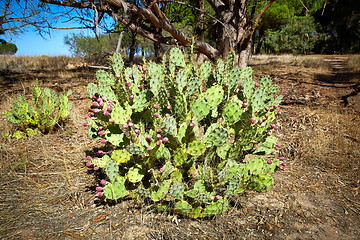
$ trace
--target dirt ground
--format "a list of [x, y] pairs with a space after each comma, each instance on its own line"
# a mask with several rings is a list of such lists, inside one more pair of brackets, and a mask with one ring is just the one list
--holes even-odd
[[11, 108], [11, 102], [20, 94], [30, 95], [37, 78], [41, 87], [48, 87], [59, 92], [70, 89], [74, 91], [70, 98], [74, 104], [69, 121], [55, 133], [21, 140], [6, 138], [7, 134], [16, 130], [5, 120], [0, 118], [0, 239], [270, 239], [291, 240], [295, 239], [350, 240], [360, 239], [360, 102], [359, 95], [360, 71], [350, 66], [351, 56], [286, 56], [254, 56], [251, 61], [257, 79], [264, 75], [270, 75], [275, 83], [281, 87], [280, 94], [285, 96], [281, 109], [283, 115], [277, 136], [280, 140], [279, 154], [285, 157], [287, 165], [284, 171], [274, 173], [275, 185], [269, 192], [260, 194], [247, 191], [233, 199], [228, 210], [224, 215], [206, 219], [189, 219], [162, 213], [146, 211], [143, 204], [127, 199], [114, 204], [98, 201], [95, 197], [95, 189], [101, 179], [98, 173], [90, 170], [85, 166], [87, 154], [97, 152], [97, 143], [89, 138], [82, 123], [90, 105], [85, 89], [87, 84], [95, 80], [95, 71], [84, 66], [69, 63], [28, 67], [27, 71], [3, 72], [0, 78], [0, 114]]

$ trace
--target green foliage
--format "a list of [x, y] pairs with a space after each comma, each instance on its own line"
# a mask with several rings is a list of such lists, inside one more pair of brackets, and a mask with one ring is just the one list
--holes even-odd
[[268, 38], [264, 41], [268, 48], [272, 49], [272, 52], [283, 53], [303, 54], [310, 53], [314, 47], [318, 36], [315, 23], [313, 18], [308, 16], [306, 17], [299, 17], [295, 16], [288, 20], [290, 21], [278, 31], [272, 31], [270, 30], [267, 32]]
[[[122, 67], [112, 66], [109, 72], [99, 71], [97, 74], [98, 84], [90, 83], [88, 87], [89, 96], [93, 99], [92, 112], [88, 117], [89, 136], [106, 142], [114, 147], [111, 156], [105, 155], [101, 158], [93, 158], [92, 164], [104, 170], [109, 182], [104, 188], [104, 196], [109, 199], [117, 199], [129, 197], [144, 199], [158, 210], [171, 210], [191, 218], [206, 217], [223, 213], [227, 208], [230, 198], [248, 189], [260, 192], [266, 192], [274, 184], [271, 175], [279, 165], [279, 160], [266, 156], [273, 153], [277, 138], [268, 136], [273, 130], [273, 122], [278, 115], [277, 106], [282, 98], [275, 98], [278, 87], [272, 84], [269, 76], [263, 77], [258, 85], [252, 80], [252, 68], [235, 69], [233, 52], [226, 60], [219, 60], [215, 68], [208, 61], [199, 66], [192, 63], [186, 63], [183, 52], [177, 47], [169, 51], [170, 57], [164, 56], [162, 63], [147, 62], [142, 66], [123, 67], [121, 63], [120, 55], [114, 55], [112, 63]], [[247, 154], [259, 155], [248, 161], [244, 160]]]
[[6, 42], [7, 41], [1, 41], [0, 46], [0, 54], [3, 55], [12, 55], [16, 54], [16, 53], [18, 50], [17, 46], [15, 44]]
[[[7, 120], [19, 127], [24, 136], [31, 137], [39, 132], [44, 133], [52, 132], [56, 124], [64, 120], [69, 116], [72, 105], [68, 98], [72, 93], [71, 89], [66, 93], [58, 95], [55, 91], [51, 91], [49, 88], [41, 89], [38, 87], [38, 83], [36, 83], [36, 87], [33, 89], [31, 101], [28, 101], [24, 95], [19, 95], [17, 100], [14, 101], [12, 105], [12, 109], [5, 114]], [[19, 131], [14, 134], [14, 137], [19, 138]]]

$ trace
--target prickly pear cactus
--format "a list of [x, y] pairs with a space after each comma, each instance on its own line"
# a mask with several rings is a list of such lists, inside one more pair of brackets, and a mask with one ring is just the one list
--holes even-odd
[[[184, 52], [178, 48], [174, 48], [169, 51], [169, 56], [164, 55], [161, 63], [146, 62], [142, 65], [125, 67], [120, 54], [116, 54], [111, 58], [112, 66], [109, 72], [101, 71], [97, 72], [97, 83], [90, 83], [87, 88], [89, 95], [93, 102], [89, 113], [86, 117], [90, 137], [112, 147], [111, 153], [98, 157], [88, 156], [87, 166], [103, 172], [107, 177], [107, 183], [97, 195], [109, 199], [132, 198], [141, 199], [161, 211], [170, 211], [192, 218], [206, 217], [223, 213], [227, 208], [231, 197], [248, 189], [259, 192], [266, 192], [272, 187], [274, 180], [270, 174], [279, 169], [283, 169], [284, 164], [282, 158], [276, 158], [277, 139], [273, 135], [278, 128], [275, 123], [277, 117], [281, 115], [278, 107], [282, 97], [275, 95], [279, 89], [268, 76], [261, 78], [260, 83], [254, 82], [252, 69], [248, 67], [241, 70], [235, 67], [235, 54], [231, 53], [226, 60], [219, 59], [214, 67], [209, 61], [199, 65], [191, 62], [192, 56], [188, 58], [190, 62], [185, 61]], [[22, 105], [18, 104], [15, 109], [21, 113]], [[252, 159], [246, 158], [247, 154], [255, 155]], [[39, 95], [35, 90], [34, 95]]]

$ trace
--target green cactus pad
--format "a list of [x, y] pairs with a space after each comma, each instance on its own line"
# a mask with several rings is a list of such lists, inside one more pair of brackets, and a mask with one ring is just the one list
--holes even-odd
[[129, 169], [127, 173], [127, 180], [128, 178], [129, 182], [134, 183], [140, 182], [143, 179], [144, 175], [144, 171], [141, 169], [137, 167], [133, 167]]
[[267, 93], [268, 92], [271, 86], [271, 84], [272, 80], [271, 80], [270, 76], [267, 75], [267, 76], [262, 77], [260, 81], [260, 87], [264, 89]]
[[217, 124], [212, 124], [207, 130], [203, 138], [204, 144], [205, 142], [206, 147], [216, 146], [217, 147], [222, 145], [226, 143], [229, 139], [229, 134], [227, 130]]
[[143, 148], [137, 144], [130, 144], [126, 149], [128, 152], [134, 155], [146, 156], [146, 154]]
[[176, 166], [180, 166], [187, 162], [188, 156], [186, 153], [185, 149], [181, 148], [179, 148], [175, 151], [173, 159]]
[[106, 155], [104, 155], [108, 157], [105, 159], [108, 159], [105, 169], [106, 174], [109, 178], [111, 182], [115, 182], [116, 178], [119, 173], [119, 167], [117, 163], [115, 161], [111, 160], [109, 156]]
[[245, 171], [247, 172], [251, 175], [255, 175], [259, 174], [263, 172], [263, 168], [265, 167], [265, 161], [260, 157], [254, 157], [247, 163], [245, 167]]
[[201, 217], [205, 217], [209, 216], [222, 214], [227, 209], [228, 205], [228, 203], [227, 198], [222, 198], [216, 201], [213, 201], [208, 205], [203, 210], [201, 214]]
[[123, 178], [119, 175], [118, 175], [118, 176], [116, 179], [118, 180], [112, 183], [108, 183], [103, 189], [104, 194], [107, 199], [116, 200], [127, 196], [130, 193], [126, 190]]
[[164, 180], [161, 184], [160, 182], [159, 189], [156, 191], [152, 191], [151, 194], [151, 199], [155, 202], [157, 202], [161, 200], [165, 197], [169, 190], [172, 180], [170, 179], [166, 180]]
[[130, 118], [132, 114], [132, 110], [130, 106], [126, 104], [125, 103], [125, 108], [121, 107], [119, 104], [115, 104], [117, 105], [113, 106], [111, 114], [111, 118], [113, 119], [115, 124], [119, 124], [120, 125], [126, 124], [128, 119], [130, 119]]
[[185, 189], [183, 184], [181, 183], [174, 183], [171, 187], [169, 191], [170, 196], [171, 196], [178, 200], [183, 200], [184, 193], [184, 189]]
[[218, 85], [215, 85], [208, 89], [205, 93], [201, 94], [201, 97], [205, 98], [208, 106], [209, 106], [210, 110], [215, 109], [222, 101], [224, 97], [224, 91], [222, 87]]
[[200, 70], [199, 77], [204, 84], [207, 84], [207, 80], [211, 74], [212, 67], [210, 62], [208, 61], [204, 62], [200, 67]]
[[241, 107], [242, 105], [243, 104], [239, 101], [232, 101], [234, 102], [229, 102], [225, 107], [223, 111], [223, 115], [227, 124], [232, 125], [239, 121], [241, 118], [241, 116], [245, 110]]
[[163, 130], [163, 131], [172, 136], [175, 137], [177, 136], [177, 130], [176, 121], [174, 117], [170, 116], [164, 118], [162, 123], [161, 126]]
[[268, 174], [260, 174], [256, 176], [254, 176], [252, 177], [248, 185], [247, 186], [248, 188], [257, 192], [267, 192], [273, 185], [273, 181], [274, 181], [272, 176]]
[[186, 151], [186, 153], [192, 156], [200, 156], [206, 151], [206, 147], [204, 143], [199, 139], [196, 139], [188, 144]]
[[110, 58], [112, 65], [111, 63], [111, 68], [114, 73], [117, 74], [121, 74], [124, 66], [124, 62], [122, 57], [121, 54], [122, 53], [114, 53], [114, 55]]
[[252, 111], [255, 112], [259, 111], [259, 110], [264, 108], [265, 106], [265, 101], [267, 97], [265, 90], [261, 88], [258, 88], [254, 93], [251, 98], [251, 103]]
[[99, 83], [99, 85], [102, 85], [111, 86], [115, 84], [115, 80], [112, 75], [111, 75], [107, 72], [103, 70], [98, 70], [96, 73], [96, 77]]
[[256, 149], [253, 153], [254, 154], [262, 155], [266, 155], [270, 154], [274, 151], [274, 147], [277, 141], [277, 138], [271, 136], [266, 138], [265, 142], [261, 143], [260, 142], [260, 147]]
[[240, 69], [236, 68], [233, 68], [230, 72], [228, 77], [227, 78], [228, 88], [231, 89], [235, 88], [238, 84], [238, 81], [240, 81], [241, 72]]
[[176, 79], [177, 88], [180, 93], [182, 93], [187, 83], [187, 76], [186, 72], [182, 69], [180, 69], [177, 74]]
[[191, 108], [192, 114], [196, 117], [198, 121], [200, 121], [206, 117], [210, 112], [209, 104], [207, 102], [204, 98], [199, 98], [192, 104]]
[[123, 149], [116, 149], [118, 150], [114, 150], [111, 155], [111, 159], [118, 163], [118, 164], [125, 163], [129, 161], [131, 157], [131, 155], [127, 150]]

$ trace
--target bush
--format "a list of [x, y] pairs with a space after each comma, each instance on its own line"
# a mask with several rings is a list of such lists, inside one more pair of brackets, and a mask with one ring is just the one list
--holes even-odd
[[271, 52], [276, 53], [283, 53], [304, 54], [311, 53], [315, 45], [318, 35], [316, 29], [316, 25], [313, 18], [308, 16], [307, 17], [297, 16], [293, 16], [289, 21], [284, 27], [277, 31], [273, 31], [269, 30], [267, 33], [268, 36], [265, 40], [265, 45]]
[[[278, 110], [282, 97], [273, 97], [280, 87], [271, 84], [270, 76], [264, 76], [258, 84], [252, 80], [252, 68], [234, 69], [235, 54], [231, 53], [226, 61], [218, 60], [215, 70], [208, 61], [199, 66], [192, 63], [192, 58], [187, 65], [182, 52], [179, 48], [172, 48], [168, 57], [164, 56], [161, 64], [145, 61], [144, 65], [125, 68], [120, 54], [115, 54], [112, 58], [112, 67], [110, 73], [101, 70], [96, 73], [98, 84], [90, 83], [87, 88], [89, 95], [93, 100], [92, 111], [86, 118], [90, 137], [112, 146], [113, 150], [105, 154], [100, 158], [89, 156], [87, 166], [103, 171], [107, 178], [100, 181], [105, 187], [97, 187], [98, 195], [113, 200], [131, 197], [146, 200], [152, 206], [159, 210], [169, 210], [193, 218], [204, 217], [224, 213], [232, 196], [249, 189], [259, 192], [266, 192], [273, 184], [273, 179], [270, 174], [280, 167], [279, 159], [272, 157], [260, 157], [273, 153], [277, 140], [272, 134], [277, 127], [273, 122], [277, 116], [281, 114]], [[253, 158], [246, 158], [251, 153]]]
[[12, 43], [9, 43], [5, 41], [1, 41], [0, 46], [0, 54], [3, 55], [12, 55], [16, 54], [16, 53], [18, 49], [16, 45]]
[[33, 91], [31, 102], [29, 103], [24, 95], [19, 95], [17, 100], [14, 101], [12, 105], [12, 109], [5, 114], [7, 120], [19, 127], [21, 131], [17, 131], [13, 136], [19, 138], [26, 137], [26, 135], [30, 137], [35, 134], [40, 133], [47, 133], [52, 132], [56, 124], [62, 121], [69, 116], [72, 103], [69, 102], [68, 97], [73, 92], [70, 90], [65, 94], [61, 94], [58, 96], [56, 92], [46, 88], [42, 90], [39, 88], [37, 83]]

